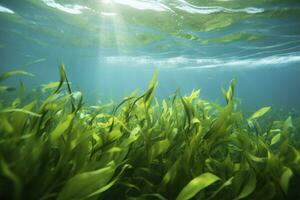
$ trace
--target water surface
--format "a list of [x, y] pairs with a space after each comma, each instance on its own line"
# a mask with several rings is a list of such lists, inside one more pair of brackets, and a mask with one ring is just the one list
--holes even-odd
[[27, 86], [34, 88], [46, 82], [58, 80], [58, 64], [65, 63], [70, 80], [75, 88], [83, 91], [87, 102], [118, 100], [138, 88], [141, 92], [146, 88], [154, 70], [159, 69], [159, 85], [156, 95], [165, 98], [179, 87], [183, 95], [195, 88], [201, 88], [201, 95], [205, 98], [219, 102], [223, 101], [221, 87], [227, 87], [229, 80], [236, 77], [238, 81], [237, 92], [245, 106], [257, 108], [268, 105], [290, 109], [300, 107], [300, 2], [296, 0], [185, 0], [77, 0], [0, 0], [0, 40], [1, 72], [13, 69], [25, 69], [34, 73], [35, 77], [23, 78]]

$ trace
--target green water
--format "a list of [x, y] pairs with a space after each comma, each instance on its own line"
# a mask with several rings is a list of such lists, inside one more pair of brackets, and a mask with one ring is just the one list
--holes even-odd
[[1, 0], [1, 35], [0, 41], [1, 65], [1, 71], [22, 68], [33, 72], [37, 76], [28, 83], [34, 87], [57, 79], [57, 65], [61, 63], [65, 64], [72, 83], [80, 87], [92, 103], [95, 98], [119, 100], [136, 88], [145, 89], [155, 69], [160, 69], [157, 95], [165, 97], [179, 87], [187, 94], [194, 88], [201, 88], [204, 97], [214, 101], [221, 101], [220, 87], [226, 85], [231, 78], [237, 77], [239, 83], [237, 93], [247, 106], [256, 108], [269, 104], [287, 108], [299, 107], [299, 70], [300, 26], [299, 22], [300, 8], [298, 1], [281, 1], [277, 0], [259, 1], [148, 1], [127, 0], [123, 1], [63, 1], [45, 0], [5, 1]]

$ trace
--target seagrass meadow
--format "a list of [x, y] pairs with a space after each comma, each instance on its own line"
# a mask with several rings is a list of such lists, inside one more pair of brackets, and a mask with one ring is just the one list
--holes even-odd
[[[86, 106], [82, 95], [74, 95], [63, 65], [60, 65], [60, 80], [43, 85], [40, 89], [44, 92], [34, 94], [31, 101], [24, 97], [25, 85], [20, 86], [19, 90], [11, 100], [1, 98], [0, 113], [0, 199], [30, 200], [43, 199], [73, 200], [90, 199], [168, 199], [185, 200], [189, 199], [206, 200], [236, 200], [240, 199], [255, 200], [293, 200], [300, 199], [299, 185], [300, 181], [300, 144], [299, 140], [300, 120], [290, 116], [283, 120], [263, 119], [270, 114], [271, 107], [263, 107], [247, 117], [239, 109], [239, 104], [234, 95], [236, 80], [231, 81], [227, 90], [223, 91], [226, 104], [220, 105], [201, 99], [199, 90], [193, 90], [190, 95], [182, 96], [178, 90], [165, 99], [160, 101], [155, 98], [155, 91], [157, 84], [157, 73], [154, 74], [147, 90], [141, 96], [134, 93], [124, 98], [118, 105], [113, 103], [94, 106]], [[15, 70], [0, 75], [2, 97], [13, 89], [5, 84], [5, 79], [18, 75], [33, 75], [25, 71]]]
[[0, 200], [300, 200], [300, 0], [0, 0]]

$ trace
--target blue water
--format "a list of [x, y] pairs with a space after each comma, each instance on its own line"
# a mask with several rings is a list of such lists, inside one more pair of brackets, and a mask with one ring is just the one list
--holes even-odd
[[[218, 102], [223, 102], [221, 87], [227, 88], [229, 81], [236, 77], [238, 82], [236, 94], [245, 106], [256, 108], [269, 105], [290, 110], [300, 108], [300, 2], [296, 0], [247, 0], [243, 1], [223, 0], [205, 0], [201, 1], [167, 0], [91, 0], [87, 1], [79, 0], [0, 0], [0, 7], [0, 72], [16, 69], [24, 69], [35, 74], [35, 77], [21, 77], [29, 89], [58, 79], [58, 64], [65, 63], [68, 75], [74, 89], [83, 91], [86, 101], [92, 104], [101, 101], [119, 100], [137, 88], [141, 92], [146, 89], [154, 71], [159, 69], [159, 83], [156, 95], [160, 98], [166, 97], [180, 87], [182, 95], [190, 93], [194, 89], [201, 88], [201, 97]], [[12, 84], [18, 85], [17, 79], [11, 79]]]

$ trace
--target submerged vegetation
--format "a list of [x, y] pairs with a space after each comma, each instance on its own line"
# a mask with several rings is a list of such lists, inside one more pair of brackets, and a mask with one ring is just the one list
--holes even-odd
[[[271, 108], [266, 106], [249, 116], [244, 116], [238, 109], [237, 103], [233, 97], [236, 81], [232, 80], [228, 90], [223, 92], [227, 103], [223, 106], [199, 99], [200, 90], [195, 90], [188, 96], [183, 96], [177, 91], [168, 99], [158, 102], [153, 95], [157, 84], [155, 73], [147, 91], [140, 96], [133, 94], [126, 98], [119, 104], [114, 106], [110, 104], [90, 107], [84, 105], [82, 95], [74, 95], [62, 64], [60, 71], [60, 81], [43, 85], [43, 90], [49, 93], [46, 97], [29, 102], [20, 96], [10, 103], [1, 97], [0, 112], [0, 199], [42, 199], [74, 200], [79, 199], [170, 199], [185, 200], [189, 199], [222, 200], [242, 199], [271, 200], [300, 199], [298, 187], [300, 183], [300, 159], [299, 142], [300, 120], [289, 117], [283, 121], [261, 121]], [[11, 71], [0, 76], [0, 86], [1, 96], [13, 89], [1, 83], [7, 78], [16, 74], [32, 75], [23, 71]]]

